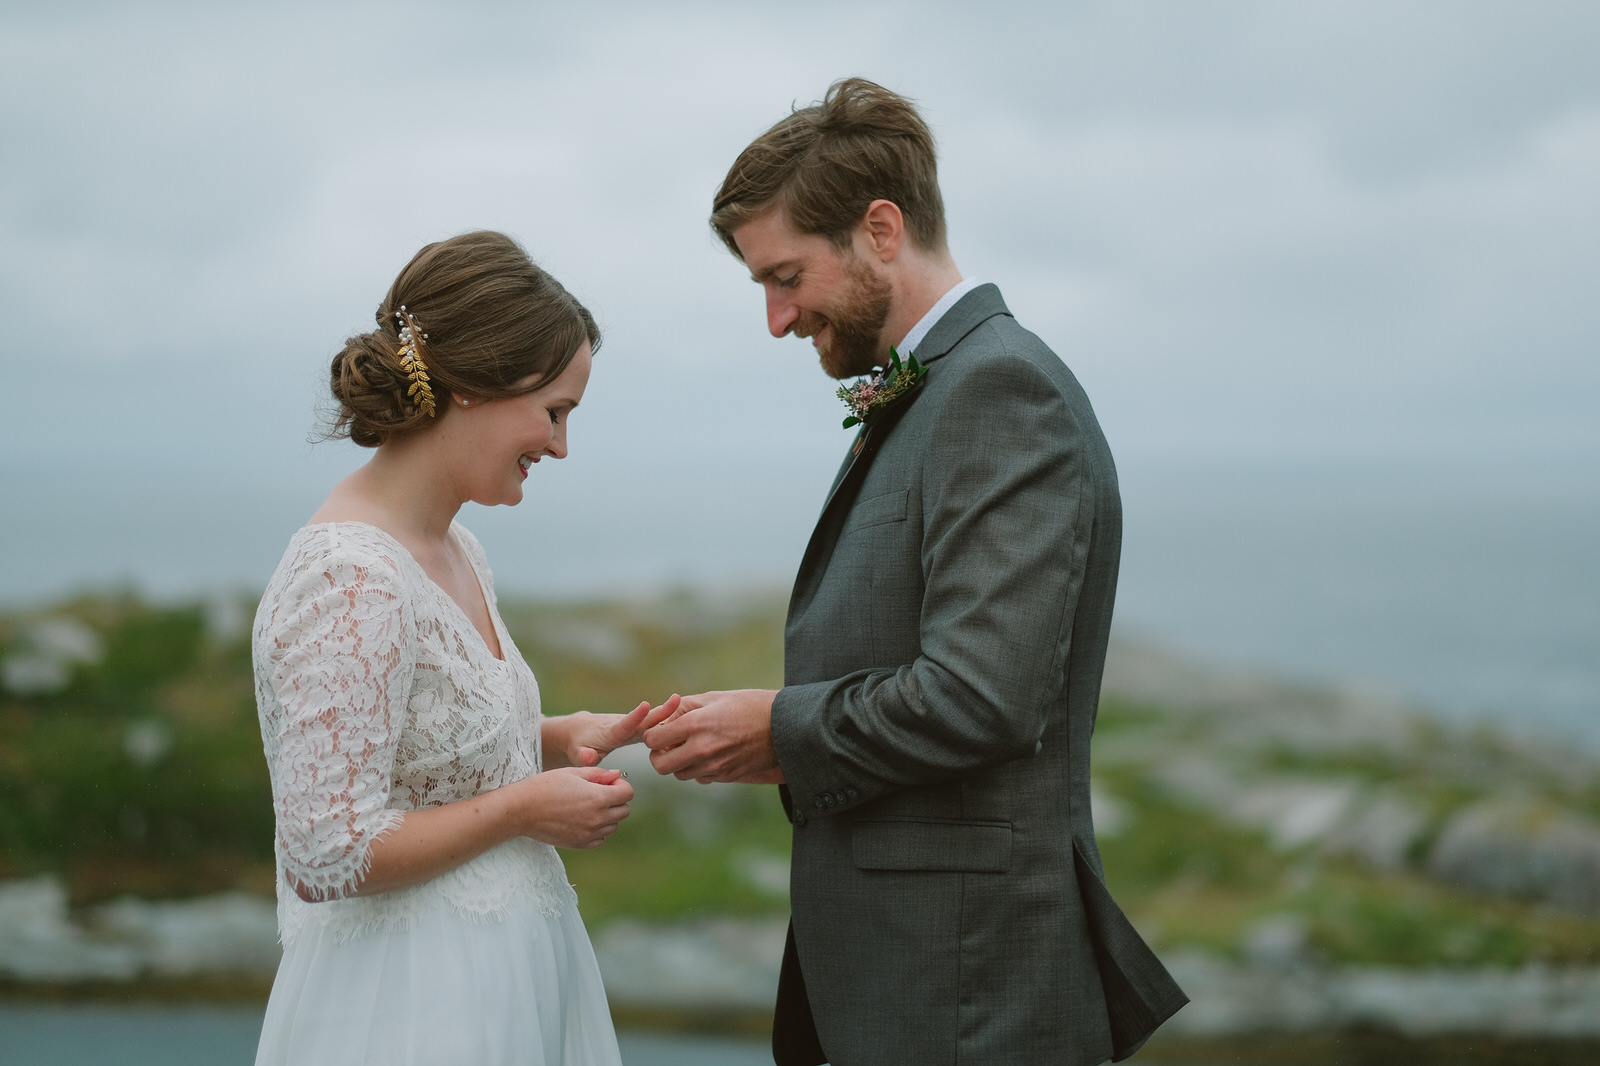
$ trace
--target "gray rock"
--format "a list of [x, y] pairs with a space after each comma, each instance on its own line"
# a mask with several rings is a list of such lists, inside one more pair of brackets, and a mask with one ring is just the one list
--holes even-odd
[[0, 976], [26, 981], [57, 982], [92, 979], [128, 980], [137, 975], [142, 966], [136, 949], [126, 945], [96, 942], [69, 920], [66, 892], [59, 882], [48, 876], [22, 881], [0, 882]]
[[1198, 665], [1178, 655], [1124, 640], [1114, 640], [1109, 648], [1103, 687], [1109, 695], [1182, 718], [1203, 722], [1208, 732], [1207, 745], [1244, 753], [1280, 749], [1320, 754], [1357, 750], [1375, 750], [1399, 754], [1413, 750], [1418, 733], [1426, 728], [1424, 717], [1391, 693], [1368, 686], [1316, 689], [1293, 685], [1264, 676]]
[[1405, 868], [1412, 850], [1428, 828], [1429, 818], [1421, 805], [1405, 797], [1389, 792], [1379, 792], [1362, 798], [1351, 812], [1322, 840], [1325, 853], [1353, 857], [1378, 870], [1392, 873]]
[[1433, 969], [1414, 971], [1383, 968], [1352, 969], [1330, 976], [1328, 990], [1343, 1025], [1385, 1025], [1415, 1037], [1478, 1033], [1527, 1036], [1600, 1037], [1600, 968], [1555, 969], [1535, 965], [1513, 970], [1476, 969], [1466, 970]]
[[76, 665], [96, 663], [103, 654], [102, 640], [95, 630], [71, 618], [55, 618], [37, 621], [24, 631], [13, 650], [0, 663], [0, 681], [6, 689], [19, 695], [56, 692], [66, 687]]
[[1306, 963], [1310, 956], [1309, 930], [1305, 917], [1293, 914], [1268, 916], [1251, 924], [1242, 935], [1240, 945], [1244, 958], [1257, 967], [1280, 970], [1293, 968]]
[[614, 1003], [627, 1006], [688, 1009], [705, 1008], [770, 1008], [774, 1001], [787, 928], [787, 918], [751, 920], [719, 919], [660, 926], [630, 921], [613, 923], [595, 936], [595, 950], [609, 997]]
[[730, 858], [731, 872], [743, 882], [772, 897], [787, 902], [790, 893], [791, 864], [789, 855], [750, 849], [737, 853]]
[[1366, 1027], [1396, 1030], [1415, 1037], [1462, 1035], [1600, 1037], [1600, 968], [1559, 969], [1531, 966], [1516, 970], [1472, 969], [1327, 968], [1242, 965], [1204, 952], [1175, 952], [1165, 961], [1193, 1001], [1167, 1024], [1173, 1032], [1194, 1037], [1233, 1037]]
[[1136, 819], [1136, 812], [1132, 805], [1102, 789], [1092, 785], [1090, 795], [1091, 815], [1096, 834], [1099, 838], [1114, 838], [1127, 831]]
[[274, 901], [236, 892], [187, 901], [153, 902], [127, 897], [91, 910], [82, 924], [69, 914], [65, 889], [52, 877], [0, 883], [0, 975], [28, 981], [132, 980], [142, 975], [181, 976], [212, 974], [273, 974], [280, 960]]
[[1171, 953], [1162, 960], [1192, 1001], [1165, 1025], [1170, 1031], [1182, 1035], [1210, 1038], [1325, 1029], [1332, 1024], [1336, 1013], [1320, 975], [1306, 968], [1285, 971], [1277, 967], [1244, 966], [1205, 952], [1190, 950]]
[[1250, 773], [1237, 765], [1197, 753], [1189, 753], [1156, 767], [1155, 779], [1176, 795], [1197, 804], [1235, 825], [1264, 832], [1272, 845], [1279, 850], [1290, 850], [1319, 842], [1334, 832], [1354, 805], [1361, 787], [1358, 781], [1304, 777], [1265, 776]]
[[1584, 914], [1600, 915], [1600, 824], [1545, 802], [1531, 799], [1499, 797], [1483, 801], [1458, 812], [1447, 824], [1433, 846], [1427, 862], [1429, 873], [1438, 879], [1472, 889], [1510, 897], [1538, 900]]
[[126, 896], [90, 912], [90, 928], [135, 947], [146, 971], [162, 976], [232, 973], [272, 975], [281, 959], [275, 901], [241, 892], [230, 892], [193, 900], [153, 902]]

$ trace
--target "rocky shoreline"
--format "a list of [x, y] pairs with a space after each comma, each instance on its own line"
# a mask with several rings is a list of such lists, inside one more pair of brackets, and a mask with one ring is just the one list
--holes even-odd
[[[1358, 690], [1311, 689], [1205, 669], [1149, 648], [1119, 643], [1107, 667], [1107, 704], [1095, 742], [1095, 815], [1113, 886], [1193, 999], [1153, 1041], [1147, 1056], [1198, 1063], [1240, 1042], [1261, 1050], [1296, 1040], [1299, 1051], [1276, 1061], [1342, 1061], [1360, 1041], [1401, 1041], [1415, 1053], [1359, 1060], [1433, 1062], [1417, 1049], [1479, 1047], [1546, 1048], [1541, 1062], [1600, 1062], [1600, 939], [1600, 764], [1588, 753], [1447, 728], [1390, 699]], [[280, 957], [273, 900], [239, 890], [174, 901], [122, 896], [73, 909], [59, 879], [39, 876], [0, 881], [0, 1000], [262, 1001]], [[733, 845], [705, 860], [767, 899], [765, 916], [644, 919], [619, 910], [593, 926], [595, 949], [617, 1016], [639, 1026], [760, 1032], [770, 1014], [784, 939], [788, 863], [781, 854]], [[733, 793], [660, 782], [639, 766], [640, 808], [658, 808], [657, 830], [702, 843], [723, 838]], [[1174, 865], [1130, 845], [1152, 841], [1161, 849], [1188, 848]], [[1236, 870], [1205, 864], [1232, 847]], [[1367, 907], [1388, 908], [1382, 922], [1360, 925]], [[1197, 925], [1220, 902], [1224, 918]], [[1431, 941], [1411, 928], [1432, 922]], [[1417, 944], [1407, 966], [1403, 938]]]
[[[1490, 1034], [1509, 1039], [1557, 1038], [1600, 1042], [1600, 967], [1428, 968], [1326, 966], [1285, 958], [1241, 962], [1189, 949], [1168, 953], [1168, 965], [1193, 999], [1163, 1030], [1168, 1040], [1209, 1041], [1349, 1031], [1387, 1032], [1416, 1040]], [[209, 981], [222, 993], [265, 989], [279, 959], [273, 901], [240, 893], [160, 903], [125, 898], [71, 915], [63, 889], [48, 878], [0, 884], [0, 990], [9, 998], [118, 998], [140, 985], [182, 987], [202, 993]], [[595, 935], [595, 947], [609, 993], [620, 1015], [666, 1022], [698, 1019], [714, 1028], [756, 1028], [773, 1001], [786, 921], [714, 919], [666, 924], [615, 922]]]

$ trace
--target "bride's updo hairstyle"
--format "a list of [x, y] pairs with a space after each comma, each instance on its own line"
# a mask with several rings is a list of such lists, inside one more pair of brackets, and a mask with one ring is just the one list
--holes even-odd
[[331, 363], [330, 385], [340, 410], [329, 434], [368, 448], [426, 428], [436, 419], [411, 391], [416, 373], [402, 364], [401, 309], [416, 323], [416, 354], [423, 364], [434, 407], [444, 409], [453, 397], [502, 398], [534, 391], [560, 376], [585, 341], [598, 350], [601, 338], [593, 316], [511, 238], [494, 231], [475, 231], [425, 246], [402, 270], [376, 313], [377, 330], [349, 338]]

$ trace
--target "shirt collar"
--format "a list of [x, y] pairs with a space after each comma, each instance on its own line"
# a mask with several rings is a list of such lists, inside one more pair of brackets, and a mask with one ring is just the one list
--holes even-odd
[[945, 293], [911, 329], [896, 347], [896, 351], [904, 355], [915, 354], [916, 348], [944, 315], [966, 294], [981, 284], [978, 279], [969, 277], [958, 283]]

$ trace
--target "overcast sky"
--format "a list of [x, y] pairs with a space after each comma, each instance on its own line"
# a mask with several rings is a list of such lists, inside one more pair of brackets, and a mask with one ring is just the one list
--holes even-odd
[[[620, 577], [776, 575], [791, 569], [846, 439], [839, 406], [805, 342], [767, 337], [759, 291], [706, 229], [709, 198], [738, 150], [793, 105], [810, 103], [838, 76], [864, 74], [919, 101], [939, 140], [952, 251], [964, 273], [999, 283], [1014, 312], [1072, 365], [1092, 396], [1132, 493], [1142, 472], [1179, 466], [1493, 465], [1505, 469], [1595, 469], [1600, 462], [1600, 6], [1590, 3], [740, 3], [28, 4], [0, 4], [0, 396], [0, 473], [19, 512], [2, 535], [11, 555], [75, 535], [113, 570], [158, 581], [112, 547], [120, 535], [206, 541], [186, 553], [223, 576], [262, 580], [276, 559], [239, 525], [277, 546], [358, 456], [349, 444], [309, 446], [329, 357], [346, 334], [365, 329], [395, 273], [422, 243], [479, 226], [506, 230], [597, 312], [607, 337], [564, 464], [541, 466], [516, 520], [615, 553]], [[6, 579], [29, 595], [108, 570], [83, 570]], [[557, 586], [546, 564], [495, 560], [522, 587]], [[597, 583], [594, 566], [567, 584]]]

